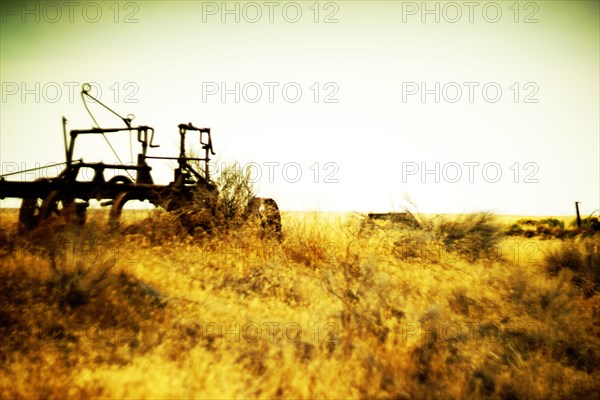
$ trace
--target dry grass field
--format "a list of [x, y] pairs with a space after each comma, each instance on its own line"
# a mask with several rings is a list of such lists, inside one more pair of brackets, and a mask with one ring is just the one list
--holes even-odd
[[127, 211], [120, 232], [109, 232], [103, 211], [90, 211], [85, 227], [72, 227], [53, 220], [20, 237], [16, 234], [17, 210], [0, 210], [0, 398], [258, 398], [531, 399], [600, 398], [600, 242], [598, 233], [568, 227], [572, 218], [559, 218], [561, 223], [479, 214], [456, 216], [417, 215], [417, 225], [370, 221], [357, 214], [282, 213], [283, 241], [264, 239], [252, 225], [206, 234], [188, 235], [169, 214], [159, 211]]

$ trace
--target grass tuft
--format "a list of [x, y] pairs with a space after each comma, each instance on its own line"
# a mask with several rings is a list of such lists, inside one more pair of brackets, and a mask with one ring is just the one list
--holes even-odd
[[573, 283], [582, 290], [586, 297], [591, 297], [597, 293], [600, 286], [600, 244], [593, 238], [583, 238], [585, 239], [567, 241], [563, 243], [556, 249], [549, 251], [544, 260], [544, 264], [546, 269], [552, 276], [556, 276], [563, 270], [567, 269], [573, 272]]

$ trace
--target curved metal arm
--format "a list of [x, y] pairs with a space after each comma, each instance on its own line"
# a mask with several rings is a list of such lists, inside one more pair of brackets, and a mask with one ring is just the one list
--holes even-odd
[[121, 119], [125, 123], [128, 128], [131, 128], [131, 123], [135, 117], [133, 114], [128, 114], [126, 118], [122, 116], [103, 103], [97, 98], [90, 94], [91, 86], [89, 83], [84, 83], [82, 86], [81, 95], [84, 105], [90, 116], [99, 129], [99, 125], [89, 109], [86, 101], [84, 96], [86, 96], [93, 100], [112, 113]]

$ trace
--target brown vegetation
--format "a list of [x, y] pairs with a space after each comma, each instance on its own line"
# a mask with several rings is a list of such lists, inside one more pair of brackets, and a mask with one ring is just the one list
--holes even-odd
[[0, 271], [0, 398], [128, 397], [261, 398], [484, 398], [496, 399], [600, 397], [600, 359], [598, 273], [599, 262], [598, 235], [569, 241], [503, 235], [506, 228], [488, 213], [453, 218], [415, 215], [418, 225], [366, 220], [361, 216], [309, 213], [283, 214], [284, 241], [262, 239], [257, 226], [245, 224], [217, 232], [189, 235], [174, 216], [154, 209], [139, 219], [127, 211], [121, 231], [111, 232], [99, 210], [84, 227], [67, 226], [55, 220], [22, 237], [16, 234], [16, 213], [1, 209], [0, 247], [2, 264]]

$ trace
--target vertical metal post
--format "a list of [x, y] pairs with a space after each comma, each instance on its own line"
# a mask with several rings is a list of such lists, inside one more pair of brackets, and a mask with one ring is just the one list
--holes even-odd
[[62, 119], [63, 131], [64, 144], [67, 167], [69, 167], [71, 163], [69, 157], [68, 144], [67, 139], [67, 135], [66, 128], [67, 120], [63, 115]]
[[184, 127], [180, 127], [180, 154], [179, 156], [181, 159], [185, 157], [185, 138], [186, 130]]
[[575, 202], [576, 211], [577, 225], [578, 228], [581, 228], [581, 220], [579, 208], [579, 201]]
[[205, 175], [205, 179], [208, 181], [210, 181], [209, 170], [209, 150], [207, 147], [205, 150], [205, 159], [204, 163]]

